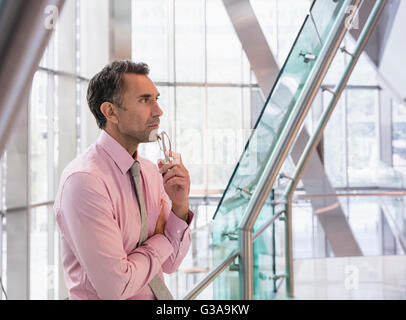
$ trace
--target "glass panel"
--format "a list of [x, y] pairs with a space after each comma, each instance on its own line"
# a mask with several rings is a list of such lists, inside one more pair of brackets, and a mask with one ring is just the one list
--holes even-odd
[[56, 32], [55, 45], [57, 49], [57, 54], [56, 69], [60, 71], [71, 73], [76, 73], [76, 14], [76, 1], [67, 1], [64, 6], [57, 23]]
[[[307, 224], [301, 216], [304, 208], [308, 208], [316, 221], [324, 215], [327, 220], [330, 212], [312, 212], [307, 199], [296, 199], [294, 206], [293, 224], [295, 268], [295, 299], [404, 299], [404, 293], [405, 273], [398, 268], [405, 256], [394, 256], [394, 254], [402, 254], [405, 243], [401, 244], [402, 235], [405, 218], [403, 196], [390, 196], [391, 192], [385, 196], [381, 189], [379, 193], [383, 196], [369, 196], [368, 192], [377, 193], [371, 190], [353, 190], [354, 195], [339, 198], [349, 202], [349, 221], [351, 230], [362, 250], [363, 256], [353, 257], [349, 256], [324, 259], [332, 255], [328, 251], [328, 239], [324, 236], [322, 226], [316, 223], [312, 226], [307, 218]], [[337, 223], [336, 219], [330, 216], [335, 227], [334, 236], [339, 238], [344, 248], [347, 235], [341, 223]], [[325, 201], [330, 202], [331, 198], [325, 196]], [[397, 214], [400, 220], [393, 220]], [[300, 259], [296, 258], [300, 251]], [[388, 274], [388, 268], [392, 271]], [[403, 227], [398, 228], [398, 224]], [[348, 191], [344, 193], [348, 195]]]
[[[331, 64], [323, 81], [324, 86], [325, 85], [329, 85], [333, 86], [337, 85], [341, 78], [344, 73], [345, 67], [345, 53], [344, 53], [340, 50], [338, 50]], [[327, 99], [326, 102], [327, 104]]]
[[49, 41], [48, 45], [45, 50], [40, 62], [39, 66], [44, 68], [53, 69], [55, 68], [55, 60], [56, 56], [55, 52], [56, 32], [53, 32]]
[[[175, 292], [177, 299], [180, 299], [186, 295], [213, 267], [212, 263], [211, 236], [211, 224], [198, 228], [194, 227], [192, 230], [192, 243], [188, 253], [185, 257], [175, 274], [168, 276], [171, 289], [171, 292]], [[213, 299], [213, 293], [211, 292], [210, 296], [206, 297], [209, 299]], [[200, 210], [194, 212], [199, 214], [203, 211], [199, 209]], [[206, 292], [207, 295], [210, 292]]]
[[[225, 256], [238, 246], [237, 228], [250, 200], [250, 195], [255, 192], [257, 183], [263, 172], [265, 166], [272, 153], [279, 134], [286, 119], [296, 103], [321, 50], [320, 42], [318, 38], [312, 21], [308, 16], [305, 21], [286, 62], [263, 109], [262, 113], [247, 144], [244, 152], [230, 180], [216, 213], [213, 234], [214, 258], [215, 264], [220, 263]], [[225, 299], [238, 297], [235, 288], [238, 284], [236, 272], [224, 272], [224, 277], [217, 280], [215, 285], [222, 290], [217, 293], [225, 294], [214, 296]], [[260, 227], [262, 221], [266, 221], [271, 217], [265, 205], [260, 214], [261, 219], [258, 220], [254, 229]], [[342, 7], [343, 1], [334, 4], [325, 15], [331, 14], [331, 19], [335, 19], [335, 13]], [[332, 24], [327, 24], [324, 31], [329, 32]]]
[[[254, 299], [268, 300], [273, 298], [273, 294], [275, 294], [282, 278], [278, 280], [274, 276], [286, 274], [285, 270], [284, 245], [284, 230], [285, 226], [283, 222], [277, 220], [274, 224], [268, 227], [254, 242]], [[257, 230], [257, 226], [261, 226], [265, 223], [277, 212], [275, 210], [269, 203], [264, 206], [258, 219], [254, 227], [254, 235]]]
[[[56, 76], [56, 92], [57, 98], [56, 103], [57, 125], [57, 129], [55, 137], [56, 153], [57, 162], [56, 171], [57, 169], [56, 177], [59, 179], [63, 170], [68, 164], [71, 161], [75, 158], [77, 145], [76, 141], [77, 137], [77, 126], [76, 93], [76, 81], [74, 78], [61, 76]], [[57, 187], [58, 183], [55, 184]]]
[[[246, 150], [230, 181], [229, 188], [225, 193], [223, 199], [223, 203], [230, 201], [239, 199], [244, 203], [243, 199], [239, 188], [247, 188], [252, 192], [272, 149], [272, 141], [275, 142], [276, 134], [283, 119], [296, 101], [303, 87], [314, 61], [305, 62], [299, 54], [302, 51], [309, 51], [317, 55], [320, 49], [320, 47], [314, 35], [313, 27], [307, 20], [289, 58], [286, 63], [276, 84], [271, 94], [270, 99], [264, 108], [260, 119], [257, 124]], [[232, 209], [225, 206], [220, 206], [218, 210], [219, 215], [227, 213]], [[247, 172], [247, 165], [255, 155], [257, 162], [253, 164], [251, 172]], [[236, 217], [240, 215], [243, 209], [241, 206], [238, 214], [233, 213]]]
[[292, 233], [294, 234], [293, 241], [293, 255], [295, 259], [302, 259], [319, 257], [325, 255], [325, 250], [322, 250], [322, 255], [320, 255], [318, 240], [324, 244], [325, 238], [317, 239], [318, 233], [323, 232], [323, 229], [317, 223], [317, 219], [314, 215], [312, 205], [308, 199], [296, 200], [293, 205]]
[[[77, 139], [77, 144], [78, 148], [77, 153], [83, 152], [84, 151], [97, 140], [101, 131], [98, 127], [95, 118], [91, 112], [87, 102], [86, 95], [88, 87], [88, 81], [77, 81], [76, 83], [77, 87], [76, 91], [78, 100], [76, 103], [79, 107], [79, 115], [80, 117], [77, 121], [77, 131], [76, 135]], [[72, 139], [72, 144], [74, 141]]]
[[[340, 191], [336, 194], [346, 194], [338, 197], [344, 212], [348, 204], [348, 228], [335, 217], [331, 216], [336, 227], [334, 233], [342, 237], [347, 237], [351, 231], [364, 256], [377, 256], [385, 254], [395, 254], [401, 252], [406, 244], [406, 231], [404, 203], [403, 195], [391, 196], [392, 192], [385, 193], [382, 189], [370, 190], [361, 189], [357, 190], [349, 191]], [[329, 249], [329, 234], [325, 234], [320, 220], [322, 216], [331, 213], [326, 210], [313, 211], [310, 201], [310, 196], [297, 191], [295, 200], [293, 204], [293, 232], [294, 236], [293, 249], [295, 259], [310, 259], [334, 256], [334, 252]], [[311, 196], [316, 196], [327, 203], [331, 203], [332, 198], [327, 195], [320, 194]], [[391, 248], [387, 245], [388, 239], [392, 239]], [[395, 244], [395, 240], [402, 244], [398, 249]], [[325, 223], [330, 223], [327, 216], [324, 216]], [[347, 245], [343, 238], [343, 246]], [[375, 194], [379, 193], [379, 196], [369, 194]]]
[[208, 181], [209, 189], [225, 189], [229, 178], [232, 173], [242, 151], [246, 140], [242, 127], [242, 107], [241, 103], [242, 93], [242, 88], [208, 88], [208, 128], [207, 137], [208, 175]]
[[48, 163], [48, 112], [50, 107], [54, 107], [50, 103], [48, 96], [50, 81], [53, 81], [53, 76], [43, 72], [37, 72], [34, 77], [31, 94], [30, 105], [30, 188], [31, 192], [30, 203], [43, 202], [48, 201], [48, 173], [47, 168], [53, 164]]
[[393, 165], [396, 168], [401, 170], [406, 168], [406, 105], [394, 102], [392, 108], [393, 129], [392, 138]]
[[[377, 70], [373, 63], [364, 51], [360, 56], [358, 61], [349, 79], [348, 84], [351, 85], [378, 85], [377, 77], [378, 75]], [[355, 48], [355, 42], [352, 36], [346, 35], [345, 42], [345, 46], [349, 52], [354, 52]]]
[[205, 162], [204, 155], [204, 139], [205, 117], [205, 88], [201, 87], [184, 87], [178, 86], [176, 89], [176, 151], [183, 155], [182, 159], [189, 172], [191, 179], [191, 189], [203, 189], [205, 184], [204, 167]]
[[315, 1], [311, 9], [311, 13], [314, 21], [315, 26], [320, 37], [322, 42], [325, 42], [329, 34], [333, 24], [335, 21], [338, 13], [341, 7], [337, 5], [336, 1]]
[[141, 61], [147, 63], [151, 68], [150, 76], [153, 81], [169, 81], [173, 80], [171, 69], [170, 60], [171, 52], [173, 52], [173, 45], [168, 36], [171, 25], [171, 13], [172, 1], [162, 0], [151, 1], [149, 0], [133, 0], [132, 5], [132, 21], [133, 26], [132, 35], [132, 57], [134, 61]]
[[207, 74], [208, 82], [219, 83], [241, 83], [242, 79], [242, 50], [240, 42], [236, 34], [223, 4], [221, 0], [207, 0], [206, 5], [206, 12], [207, 18], [206, 22], [207, 26]]
[[354, 90], [347, 90], [348, 98], [347, 112], [348, 122], [348, 135], [347, 139], [348, 147], [348, 173], [350, 186], [367, 184], [371, 185], [371, 172], [375, 172], [378, 165], [379, 156], [378, 151], [378, 139], [376, 122], [377, 118], [378, 94], [377, 90]]
[[[267, 40], [269, 46], [273, 54], [276, 56], [278, 52], [278, 30], [278, 20], [277, 18], [278, 0], [250, 0], [251, 5], [255, 13], [255, 15]], [[305, 17], [305, 13], [304, 11], [302, 17]]]
[[389, 221], [391, 228], [394, 232], [399, 244], [398, 249], [398, 253], [403, 254], [406, 252], [406, 196], [397, 196], [395, 197], [387, 196], [385, 197], [381, 197], [381, 206], [388, 221]]
[[110, 45], [110, 21], [109, 17], [110, 11], [110, 1], [106, 0], [79, 0], [77, 9], [80, 13], [80, 18], [76, 21], [79, 32], [75, 35], [77, 36], [78, 50], [80, 55], [77, 59], [77, 63], [79, 67], [80, 74], [84, 77], [90, 79], [106, 65], [109, 63]]
[[279, 63], [279, 65], [283, 65], [297, 36], [300, 31], [301, 26], [303, 20], [311, 7], [312, 1], [308, 0], [301, 1], [291, 0], [285, 0], [281, 1], [277, 0], [277, 8], [278, 38], [278, 45], [277, 60]]
[[[346, 142], [345, 113], [345, 92], [344, 92], [329, 120], [324, 131], [323, 138], [324, 162], [326, 172], [333, 187], [345, 187], [347, 184], [346, 148], [347, 148]], [[331, 93], [325, 91], [323, 95], [324, 108], [326, 108], [332, 97]]]
[[30, 212], [30, 276], [30, 299], [44, 300], [48, 299], [48, 228], [48, 211], [46, 206], [41, 206], [43, 207], [32, 208]]
[[374, 198], [370, 198], [368, 202], [366, 197], [351, 197], [349, 203], [349, 223], [357, 241], [364, 255], [366, 256], [381, 255], [381, 249], [380, 240], [377, 230], [379, 230], [380, 208], [379, 204], [377, 204]]
[[205, 42], [204, 35], [205, 30], [204, 21], [204, 1], [200, 0], [196, 1], [184, 0], [177, 0], [175, 3], [175, 41], [176, 45], [175, 49], [176, 67], [176, 82], [205, 82], [205, 50], [204, 46]]

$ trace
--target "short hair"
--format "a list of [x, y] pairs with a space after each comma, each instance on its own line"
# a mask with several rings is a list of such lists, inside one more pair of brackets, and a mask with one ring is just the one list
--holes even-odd
[[124, 86], [123, 75], [126, 73], [132, 73], [142, 75], [149, 75], [149, 68], [147, 64], [142, 62], [135, 62], [128, 60], [123, 60], [121, 61], [115, 61], [106, 66], [90, 80], [87, 92], [87, 101], [90, 109], [96, 119], [97, 124], [100, 129], [105, 128], [107, 120], [101, 111], [100, 106], [105, 102], [109, 102], [114, 104], [119, 107], [121, 106], [124, 92]]

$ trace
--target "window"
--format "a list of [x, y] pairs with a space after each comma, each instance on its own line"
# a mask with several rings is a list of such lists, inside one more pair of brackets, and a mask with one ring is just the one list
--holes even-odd
[[392, 136], [392, 148], [393, 164], [394, 168], [400, 171], [404, 174], [406, 174], [406, 108], [405, 104], [393, 102], [392, 107], [392, 117], [393, 121]]
[[87, 105], [86, 94], [89, 78], [101, 69], [108, 61], [108, 0], [72, 0], [66, 2], [58, 20], [55, 30], [33, 80], [29, 108], [30, 119], [29, 126], [29, 150], [30, 196], [29, 203], [36, 206], [30, 210], [30, 299], [58, 299], [59, 282], [63, 280], [58, 277], [59, 234], [55, 222], [52, 206], [61, 173], [68, 163], [97, 139], [99, 131]]
[[[191, 193], [221, 193], [226, 186], [244, 146], [250, 128], [251, 90], [259, 87], [251, 80], [249, 64], [222, 2], [218, 0], [200, 0], [192, 1], [182, 0], [160, 1], [132, 0], [133, 46], [133, 60], [146, 62], [151, 68], [150, 77], [156, 84], [161, 94], [161, 106], [164, 111], [161, 128], [170, 134], [175, 151], [182, 154], [182, 158], [191, 175]], [[161, 156], [153, 144], [143, 144], [139, 151], [154, 162]], [[245, 134], [244, 138], [239, 137]]]

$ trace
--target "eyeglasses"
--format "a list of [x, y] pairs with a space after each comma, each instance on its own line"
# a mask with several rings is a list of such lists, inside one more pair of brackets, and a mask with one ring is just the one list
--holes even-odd
[[163, 152], [165, 157], [165, 163], [169, 163], [172, 159], [169, 155], [171, 152], [172, 151], [170, 138], [169, 138], [168, 134], [164, 131], [161, 132], [161, 133], [157, 135], [157, 140], [160, 148]]

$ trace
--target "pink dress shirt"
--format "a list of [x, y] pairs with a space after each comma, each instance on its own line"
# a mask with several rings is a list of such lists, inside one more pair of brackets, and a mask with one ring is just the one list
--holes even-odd
[[[189, 210], [188, 223], [176, 216], [171, 209], [171, 202], [164, 189], [162, 176], [154, 163], [137, 155], [135, 159], [139, 161], [145, 201], [148, 217], [148, 238], [141, 246], [137, 247], [140, 233], [140, 215], [130, 171], [131, 166], [135, 161], [123, 147], [103, 129], [97, 142], [70, 163], [62, 173], [59, 188], [54, 205], [54, 209], [61, 236], [61, 253], [65, 279], [69, 292], [69, 299], [156, 299], [147, 283], [157, 274], [163, 279], [163, 272], [172, 273], [177, 269], [189, 249], [191, 242], [191, 232], [189, 226], [194, 214]], [[167, 219], [164, 235], [154, 233], [157, 220], [161, 210], [162, 198]]]

